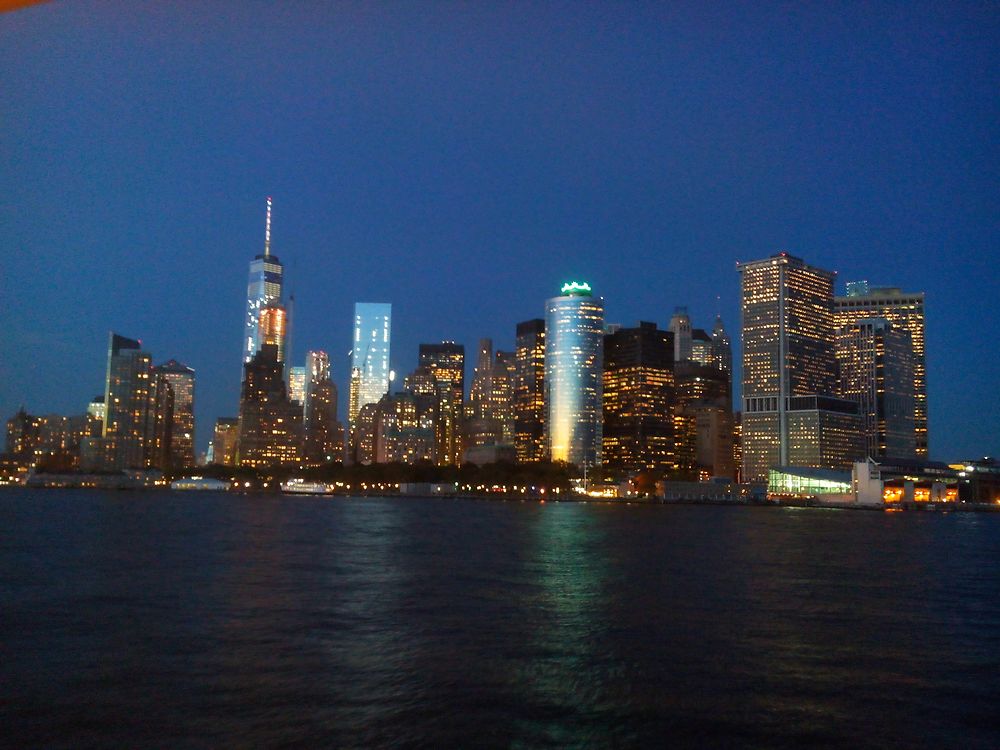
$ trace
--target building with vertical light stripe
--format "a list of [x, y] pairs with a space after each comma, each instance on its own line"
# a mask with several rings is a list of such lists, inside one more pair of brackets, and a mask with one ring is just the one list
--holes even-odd
[[808, 265], [801, 259], [781, 252], [766, 259], [738, 264], [742, 284], [741, 313], [743, 379], [742, 448], [745, 480], [755, 481], [766, 480], [769, 468], [792, 465], [842, 469], [864, 454], [858, 403], [838, 398], [839, 384], [835, 347], [833, 307], [834, 273]]
[[593, 297], [590, 284], [571, 282], [562, 286], [561, 295], [546, 300], [545, 337], [545, 379], [546, 443], [548, 456], [551, 461], [565, 461], [579, 466], [600, 464], [602, 443], [602, 377], [604, 330], [604, 307], [602, 298]]

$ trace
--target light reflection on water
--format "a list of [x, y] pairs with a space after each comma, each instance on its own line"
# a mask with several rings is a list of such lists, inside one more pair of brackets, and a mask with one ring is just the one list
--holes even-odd
[[787, 512], [771, 509], [393, 499], [325, 499], [158, 493], [0, 492], [0, 718], [12, 746], [325, 744], [343, 746], [478, 746], [989, 747], [998, 745], [993, 700], [1000, 691], [1000, 516]]

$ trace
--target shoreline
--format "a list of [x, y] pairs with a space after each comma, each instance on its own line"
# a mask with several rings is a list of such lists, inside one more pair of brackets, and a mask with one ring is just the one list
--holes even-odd
[[195, 489], [173, 489], [168, 486], [147, 486], [29, 485], [12, 484], [3, 485], [0, 489], [57, 491], [62, 490], [90, 490], [154, 492], [166, 492], [185, 494], [269, 495], [282, 498], [349, 499], [383, 498], [388, 499], [432, 500], [471, 500], [499, 502], [551, 504], [566, 503], [594, 503], [606, 505], [694, 506], [752, 507], [759, 508], [842, 510], [875, 512], [988, 513], [1000, 512], [1000, 505], [977, 503], [911, 503], [896, 505], [867, 505], [839, 502], [826, 502], [815, 498], [786, 500], [730, 500], [710, 497], [700, 498], [668, 499], [653, 497], [616, 498], [577, 496], [548, 497], [536, 494], [532, 495], [491, 493], [408, 494], [397, 492], [374, 492], [292, 493], [274, 489], [237, 490]]

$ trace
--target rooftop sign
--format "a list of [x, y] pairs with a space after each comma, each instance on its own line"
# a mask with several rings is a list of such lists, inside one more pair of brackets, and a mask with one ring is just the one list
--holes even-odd
[[579, 282], [574, 281], [563, 284], [561, 290], [562, 296], [590, 296], [592, 291], [590, 285], [584, 282]]

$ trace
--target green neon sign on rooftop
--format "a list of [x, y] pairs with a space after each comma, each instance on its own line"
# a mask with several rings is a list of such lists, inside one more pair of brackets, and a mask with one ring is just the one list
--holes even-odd
[[590, 285], [585, 282], [579, 282], [574, 281], [563, 284], [561, 291], [563, 296], [591, 296], [592, 291]]

